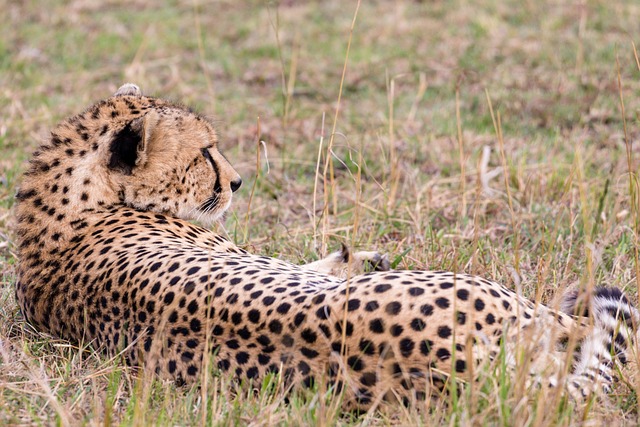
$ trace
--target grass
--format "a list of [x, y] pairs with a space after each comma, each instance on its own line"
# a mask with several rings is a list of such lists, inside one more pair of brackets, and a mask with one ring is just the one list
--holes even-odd
[[[0, 6], [0, 253], [0, 424], [98, 424], [407, 425], [522, 425], [637, 424], [637, 365], [634, 361], [611, 397], [580, 412], [560, 396], [522, 389], [522, 381], [493, 366], [457, 393], [434, 398], [429, 409], [385, 407], [380, 411], [362, 415], [341, 413], [332, 397], [319, 392], [285, 397], [276, 377], [253, 393], [234, 390], [233, 382], [214, 373], [200, 389], [185, 390], [135, 376], [119, 363], [91, 350], [38, 334], [22, 321], [13, 298], [15, 251], [12, 241], [11, 205], [25, 160], [56, 122], [113, 92], [124, 81], [134, 81], [148, 93], [182, 101], [218, 119], [223, 149], [246, 181], [220, 230], [248, 250], [297, 262], [312, 261], [343, 243], [389, 253], [396, 268], [455, 270], [478, 274], [521, 290], [526, 296], [548, 302], [568, 287], [591, 283], [614, 285], [638, 295], [638, 193], [637, 182], [640, 97], [640, 73], [632, 43], [639, 44], [640, 7], [635, 0], [556, 2], [551, 1], [479, 0], [363, 2], [353, 23], [357, 2], [169, 1], [163, 3], [140, 0], [131, 3], [51, 0], [45, 7], [38, 1], [8, 2]], [[351, 43], [343, 81], [342, 76], [349, 39]]]

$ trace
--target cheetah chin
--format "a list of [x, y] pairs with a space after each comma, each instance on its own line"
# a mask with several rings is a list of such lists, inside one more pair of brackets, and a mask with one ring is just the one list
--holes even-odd
[[[384, 400], [409, 403], [426, 398], [452, 374], [467, 381], [504, 351], [511, 367], [528, 369], [531, 385], [561, 387], [579, 401], [591, 394], [609, 390], [616, 373], [615, 364], [627, 362], [637, 338], [638, 311], [620, 291], [599, 289], [567, 299], [567, 314], [526, 299], [498, 283], [470, 275], [435, 271], [389, 271], [389, 260], [375, 252], [340, 251], [323, 260], [301, 266], [243, 251], [225, 238], [186, 220], [213, 221], [227, 209], [242, 180], [219, 150], [217, 132], [209, 121], [188, 109], [161, 99], [144, 96], [136, 85], [126, 83], [115, 94], [59, 124], [32, 157], [16, 197], [18, 262], [17, 301], [27, 320], [38, 329], [73, 341], [87, 340], [111, 354], [122, 352], [127, 362], [176, 381], [193, 383], [202, 375], [205, 357], [212, 356], [218, 370], [257, 385], [268, 373], [278, 373], [286, 384], [301, 388], [318, 384], [343, 394], [344, 408], [370, 409]], [[576, 344], [577, 356], [569, 374], [564, 376], [567, 347], [566, 341]]]

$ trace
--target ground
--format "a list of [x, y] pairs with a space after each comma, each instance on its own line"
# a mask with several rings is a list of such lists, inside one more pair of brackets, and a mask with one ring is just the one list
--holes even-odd
[[[80, 0], [0, 4], [0, 270], [0, 424], [59, 422], [95, 424], [149, 422], [165, 425], [206, 423], [301, 424], [413, 424], [418, 423], [557, 424], [637, 422], [636, 378], [627, 373], [608, 401], [595, 403], [585, 414], [573, 412], [571, 405], [545, 394], [522, 395], [521, 381], [502, 378], [500, 372], [487, 373], [480, 382], [466, 386], [460, 394], [435, 399], [433, 412], [391, 407], [386, 413], [342, 414], [333, 400], [298, 394], [285, 402], [281, 390], [234, 394], [227, 378], [214, 376], [199, 389], [187, 390], [139, 381], [118, 362], [93, 351], [37, 334], [21, 320], [13, 296], [15, 261], [10, 210], [16, 185], [26, 159], [57, 121], [114, 92], [124, 81], [135, 81], [149, 93], [181, 101], [215, 118], [221, 132], [221, 147], [245, 180], [228, 216], [216, 229], [247, 250], [300, 263], [313, 260], [344, 242], [354, 247], [388, 252], [396, 268], [453, 270], [483, 275], [548, 303], [564, 288], [591, 281], [623, 288], [637, 296], [638, 188], [627, 172], [638, 170], [640, 70], [633, 43], [639, 44], [640, 5], [635, 1], [409, 1], [349, 2], [335, 0], [320, 2], [170, 2], [162, 8], [147, 0], [126, 3]], [[350, 37], [351, 41], [344, 81], [342, 77]]]

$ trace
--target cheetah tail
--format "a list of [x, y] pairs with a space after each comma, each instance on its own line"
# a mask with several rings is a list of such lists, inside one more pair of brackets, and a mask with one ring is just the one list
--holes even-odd
[[574, 369], [574, 374], [588, 381], [600, 383], [601, 389], [609, 392], [615, 372], [613, 367], [616, 360], [625, 365], [633, 352], [631, 351], [637, 342], [637, 334], [640, 318], [640, 314], [625, 295], [619, 289], [607, 287], [596, 287], [588, 299], [578, 292], [572, 292], [566, 295], [561, 308], [571, 314], [585, 316], [593, 326], [588, 334], [580, 343], [579, 352]]
[[560, 307], [562, 311], [570, 315], [576, 316], [587, 317], [593, 316], [595, 323], [611, 330], [617, 326], [619, 322], [631, 326], [637, 326], [640, 319], [640, 314], [623, 292], [616, 288], [608, 287], [596, 287], [591, 294], [577, 290], [573, 290], [569, 291], [563, 296]]

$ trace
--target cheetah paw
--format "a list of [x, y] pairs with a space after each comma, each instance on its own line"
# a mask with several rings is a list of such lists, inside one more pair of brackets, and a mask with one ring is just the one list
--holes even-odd
[[337, 251], [318, 261], [301, 266], [306, 269], [340, 277], [345, 279], [352, 276], [372, 271], [386, 271], [390, 270], [390, 263], [387, 255], [379, 253], [375, 251], [367, 251], [351, 252], [347, 246], [343, 245], [341, 250]]
[[350, 255], [347, 247], [343, 245], [343, 254], [346, 249], [347, 255], [342, 258], [347, 260], [343, 262], [348, 262], [348, 257], [351, 256], [353, 262], [357, 264], [361, 264], [364, 272], [377, 271], [390, 271], [390, 262], [387, 254], [381, 254], [375, 251], [362, 251], [356, 252]]

